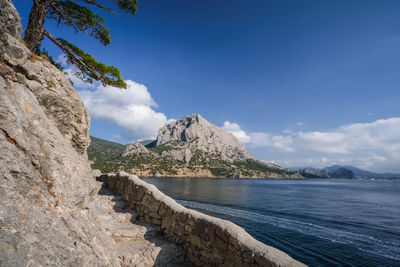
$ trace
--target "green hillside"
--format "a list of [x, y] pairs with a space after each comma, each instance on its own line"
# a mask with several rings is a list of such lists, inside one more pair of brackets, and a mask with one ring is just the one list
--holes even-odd
[[121, 164], [122, 153], [123, 153], [125, 149], [125, 145], [122, 145], [117, 143], [104, 140], [91, 136], [91, 143], [87, 150], [89, 160], [93, 161], [92, 168], [94, 169], [98, 169], [103, 172], [107, 172], [118, 171]]

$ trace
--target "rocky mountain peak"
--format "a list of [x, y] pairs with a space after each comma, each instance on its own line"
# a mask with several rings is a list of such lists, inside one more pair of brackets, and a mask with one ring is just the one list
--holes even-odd
[[176, 141], [184, 143], [194, 141], [198, 136], [192, 131], [202, 128], [210, 127], [214, 126], [204, 119], [201, 115], [197, 114], [191, 114], [179, 120], [177, 120], [171, 123], [167, 124], [159, 130], [156, 145], [159, 146], [170, 143], [172, 141]]
[[195, 153], [200, 153], [204, 156], [218, 157], [220, 159], [229, 161], [253, 159], [252, 155], [248, 153], [236, 137], [231, 134], [212, 124], [198, 114], [191, 114], [179, 120], [174, 121], [164, 126], [159, 130], [156, 142], [156, 147], [164, 146], [169, 148], [164, 151], [163, 154], [171, 156], [176, 159], [188, 162]]

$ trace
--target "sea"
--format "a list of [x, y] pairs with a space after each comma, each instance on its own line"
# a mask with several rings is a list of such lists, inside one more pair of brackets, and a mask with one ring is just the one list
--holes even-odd
[[201, 178], [146, 178], [145, 181], [152, 184], [184, 206], [213, 216], [232, 221], [242, 227], [257, 240], [281, 250], [297, 260], [311, 266], [400, 266], [400, 180], [370, 180], [324, 179], [291, 180], [287, 179], [223, 179]]

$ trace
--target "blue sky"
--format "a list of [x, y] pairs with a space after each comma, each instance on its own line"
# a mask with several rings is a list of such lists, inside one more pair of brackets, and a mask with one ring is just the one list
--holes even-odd
[[[105, 47], [83, 34], [76, 34], [70, 29], [48, 22], [45, 27], [57, 37], [62, 37], [76, 44], [99, 60], [119, 67], [124, 79], [132, 81], [129, 93], [117, 93], [97, 85], [90, 87], [75, 83], [92, 115], [91, 135], [124, 143], [152, 137], [160, 125], [171, 119], [177, 119], [191, 113], [199, 113], [209, 121], [234, 133], [257, 158], [275, 162], [288, 167], [299, 166], [321, 167], [334, 164], [350, 164], [371, 170], [400, 172], [400, 74], [400, 1], [278, 1], [254, 0], [249, 2], [237, 1], [190, 1], [180, 0], [160, 1], [140, 1], [138, 13], [134, 16], [99, 13], [105, 16], [111, 35], [111, 45]], [[14, 0], [25, 28], [27, 22], [31, 1]], [[62, 52], [45, 39], [43, 45], [57, 58]]]

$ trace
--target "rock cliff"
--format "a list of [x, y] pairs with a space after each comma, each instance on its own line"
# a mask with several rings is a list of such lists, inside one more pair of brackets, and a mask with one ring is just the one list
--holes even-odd
[[[0, 53], [1, 57], [0, 70], [0, 111], [0, 126], [3, 137], [1, 144], [2, 148], [2, 156], [8, 155], [6, 159], [9, 164], [4, 164], [3, 171], [8, 170], [12, 173], [21, 173], [21, 170], [13, 169], [21, 167], [26, 163], [31, 163], [24, 167], [34, 170], [31, 174], [36, 174], [38, 178], [44, 181], [49, 192], [53, 196], [49, 201], [53, 204], [57, 203], [71, 206], [84, 200], [93, 187], [93, 179], [83, 180], [79, 177], [90, 177], [91, 171], [87, 162], [85, 152], [90, 140], [88, 134], [90, 120], [85, 107], [78, 94], [64, 75], [57, 69], [45, 60], [32, 54], [19, 39], [20, 32], [15, 32], [14, 36], [5, 30], [0, 37]], [[1, 11], [10, 10], [11, 24], [20, 23], [13, 19], [18, 18], [18, 14], [8, 0], [1, 0]], [[11, 28], [4, 23], [0, 28], [5, 29]], [[19, 163], [18, 159], [23, 157], [27, 160]], [[7, 149], [11, 153], [4, 153]], [[56, 177], [63, 177], [63, 179], [56, 179]], [[11, 164], [14, 159], [15, 163]]]
[[140, 264], [144, 266], [153, 266], [161, 256], [160, 250], [167, 252], [169, 259], [182, 259], [179, 250], [174, 246], [161, 240], [151, 227], [134, 225], [130, 222], [135, 220], [134, 213], [119, 208], [123, 203], [107, 193], [93, 177], [86, 151], [90, 141], [88, 134], [90, 120], [88, 113], [79, 96], [67, 78], [56, 68], [43, 58], [32, 55], [20, 39], [21, 27], [17, 11], [9, 0], [0, 0], [0, 266], [115, 266]]

